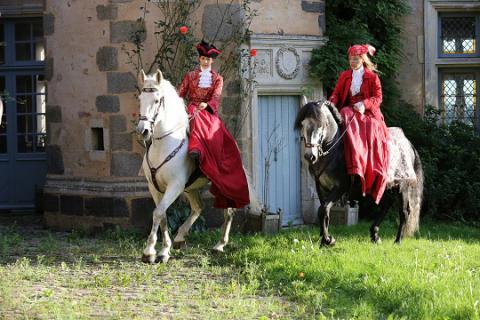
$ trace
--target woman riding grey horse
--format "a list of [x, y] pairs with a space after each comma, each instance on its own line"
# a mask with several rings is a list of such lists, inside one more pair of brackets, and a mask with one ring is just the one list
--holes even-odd
[[[342, 118], [339, 112], [333, 104], [325, 100], [307, 103], [300, 109], [295, 122], [295, 128], [301, 131], [305, 146], [305, 157], [309, 162], [309, 170], [316, 183], [316, 188], [320, 203], [318, 211], [321, 229], [321, 244], [333, 246], [336, 241], [328, 232], [329, 220], [329, 213], [333, 203], [339, 200], [346, 194], [350, 200], [357, 199], [361, 196], [360, 185], [356, 190], [351, 188], [352, 183], [346, 168], [343, 140], [345, 130], [342, 126]], [[400, 191], [403, 201], [403, 206], [400, 212], [400, 223], [395, 241], [399, 244], [404, 235], [411, 236], [419, 227], [419, 219], [423, 190], [423, 172], [419, 155], [400, 128], [388, 128], [390, 153], [386, 191], [379, 204], [380, 212], [373, 223], [370, 229], [371, 240], [376, 243], [380, 241], [379, 232], [379, 226], [394, 201], [394, 193]]]

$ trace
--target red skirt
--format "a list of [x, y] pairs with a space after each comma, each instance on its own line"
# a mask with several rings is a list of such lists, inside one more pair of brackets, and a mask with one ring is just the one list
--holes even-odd
[[[248, 185], [241, 160], [240, 153], [235, 140], [224, 126], [220, 118], [205, 109], [197, 114], [190, 122], [189, 152], [197, 149], [200, 153], [200, 168], [204, 174], [208, 177], [211, 182], [210, 192], [215, 196], [214, 205], [215, 208], [240, 208], [250, 204]], [[198, 104], [193, 103], [188, 106], [189, 115], [192, 115]]]
[[350, 107], [345, 107], [340, 110], [345, 125], [348, 125], [346, 134], [344, 137], [344, 145], [346, 165], [348, 174], [353, 175], [357, 175], [361, 178], [362, 184], [362, 191], [363, 195], [370, 194], [374, 200], [378, 205], [382, 197], [386, 187], [388, 175], [389, 157], [388, 130], [384, 122], [376, 119], [370, 114], [368, 110], [363, 115], [355, 111]]

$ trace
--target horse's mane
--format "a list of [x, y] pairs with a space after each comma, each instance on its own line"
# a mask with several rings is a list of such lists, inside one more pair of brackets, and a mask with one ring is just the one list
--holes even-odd
[[302, 121], [308, 118], [312, 118], [320, 122], [322, 118], [322, 105], [326, 106], [332, 115], [337, 124], [342, 124], [342, 119], [340, 114], [336, 107], [327, 101], [323, 98], [319, 100], [307, 103], [302, 107], [298, 113], [294, 124], [294, 128], [299, 131], [302, 127]]
[[[165, 79], [162, 79], [159, 86], [163, 92], [164, 97], [166, 106], [174, 106], [179, 109], [176, 111], [179, 112], [186, 118], [188, 118], [188, 116], [185, 109], [185, 105], [183, 100], [178, 94], [176, 89], [171, 83], [171, 82]], [[179, 108], [178, 107], [179, 103], [183, 107]]]
[[178, 103], [178, 100], [181, 100], [183, 103], [183, 99], [179, 97], [177, 91], [173, 85], [168, 80], [164, 79], [160, 82], [160, 88], [163, 90], [164, 94], [165, 103], [168, 105], [171, 103]]

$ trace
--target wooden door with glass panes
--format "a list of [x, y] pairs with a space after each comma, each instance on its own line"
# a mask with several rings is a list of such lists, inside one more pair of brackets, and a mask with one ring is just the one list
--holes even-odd
[[36, 191], [43, 186], [46, 174], [46, 156], [45, 152], [46, 140], [46, 83], [44, 77], [44, 60], [45, 50], [41, 18], [29, 19], [3, 19], [0, 23], [0, 93], [4, 106], [4, 113], [0, 130], [0, 209], [22, 209], [34, 207]]

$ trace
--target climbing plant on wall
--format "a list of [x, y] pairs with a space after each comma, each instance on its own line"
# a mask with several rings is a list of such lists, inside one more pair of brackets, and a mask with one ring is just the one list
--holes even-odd
[[[198, 38], [201, 28], [196, 21], [195, 17], [203, 6], [204, 0], [184, 0], [151, 2], [147, 0], [140, 8], [140, 16], [137, 21], [144, 24], [148, 20], [154, 19], [154, 25], [153, 36], [148, 38], [148, 41], [154, 41], [154, 46], [149, 42], [149, 47], [155, 47], [151, 61], [146, 61], [145, 54], [145, 28], [141, 28], [132, 34], [133, 48], [124, 47], [124, 51], [127, 55], [129, 62], [133, 65], [137, 72], [143, 68], [148, 74], [158, 67], [174, 85], [178, 85], [187, 71], [191, 70], [197, 63], [197, 54], [195, 46], [202, 39]], [[249, 52], [241, 46], [247, 41], [250, 34], [250, 26], [257, 13], [250, 5], [252, 0], [241, 0], [239, 4], [236, 0], [232, 0], [223, 4], [216, 3], [216, 8], [211, 9], [216, 13], [216, 17], [211, 22], [217, 31], [213, 34], [203, 36], [206, 41], [213, 43], [223, 52], [215, 63], [219, 72], [226, 80], [238, 73], [242, 58], [249, 58]], [[152, 9], [160, 13], [161, 17], [154, 17], [150, 14]]]

